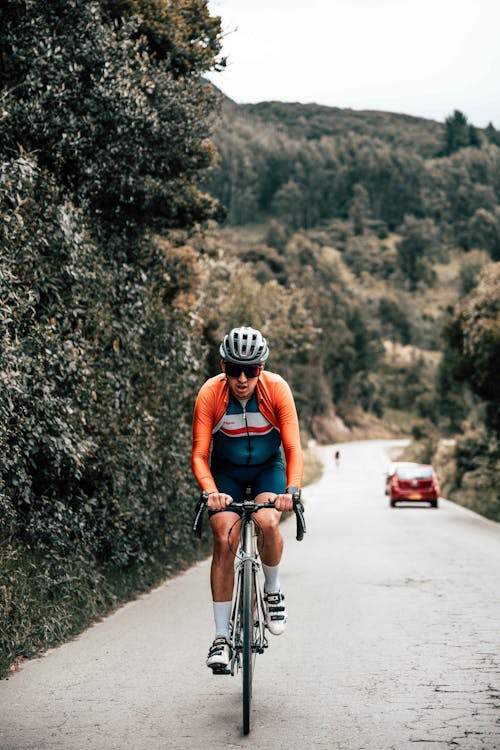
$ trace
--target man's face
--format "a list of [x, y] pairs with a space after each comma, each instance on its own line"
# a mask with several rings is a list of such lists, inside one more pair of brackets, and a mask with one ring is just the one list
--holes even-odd
[[236, 365], [222, 361], [221, 364], [222, 369], [225, 373], [230, 391], [238, 400], [248, 400], [252, 396], [264, 365]]

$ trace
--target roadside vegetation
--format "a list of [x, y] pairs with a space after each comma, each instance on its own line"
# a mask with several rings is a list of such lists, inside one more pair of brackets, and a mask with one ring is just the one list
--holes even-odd
[[193, 394], [204, 378], [204, 346], [201, 326], [194, 324], [189, 305], [191, 258], [183, 239], [192, 226], [217, 216], [216, 201], [199, 188], [201, 174], [211, 162], [210, 124], [216, 105], [214, 94], [200, 74], [217, 63], [221, 23], [209, 16], [204, 0], [175, 0], [167, 3], [55, 1], [50, 3], [6, 1], [1, 8], [0, 277], [0, 673], [7, 671], [17, 659], [77, 633], [89, 622], [200, 555], [190, 533], [194, 489], [189, 467], [190, 431]]
[[[237, 105], [222, 98], [203, 79], [204, 72], [220, 65], [221, 19], [210, 17], [205, 0], [123, 0], [30, 2], [7, 0], [0, 10], [2, 34], [0, 64], [0, 519], [0, 675], [42, 649], [76, 634], [89, 623], [206, 552], [191, 539], [190, 522], [197, 491], [189, 469], [191, 415], [196, 392], [205, 378], [219, 370], [217, 346], [226, 328], [246, 322], [263, 329], [271, 344], [270, 366], [288, 378], [296, 397], [305, 443], [406, 435], [416, 439], [413, 448], [442, 466], [447, 494], [497, 520], [500, 513], [495, 480], [499, 467], [500, 133], [492, 126], [479, 132], [457, 111], [443, 124], [405, 116], [286, 104]], [[309, 481], [314, 481], [321, 468], [308, 461]]]

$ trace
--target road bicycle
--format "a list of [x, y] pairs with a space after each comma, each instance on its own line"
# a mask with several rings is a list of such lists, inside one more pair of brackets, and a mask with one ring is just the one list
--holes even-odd
[[[235, 574], [230, 625], [232, 658], [229, 669], [214, 670], [214, 674], [230, 674], [234, 676], [236, 672], [242, 671], [243, 731], [246, 736], [250, 730], [250, 716], [253, 676], [257, 654], [262, 654], [268, 646], [266, 634], [264, 594], [262, 580], [260, 554], [262, 536], [259, 532], [258, 520], [254, 516], [264, 508], [274, 508], [274, 502], [256, 504], [247, 491], [245, 499], [239, 502], [233, 502], [232, 506], [242, 510], [242, 514], [236, 522], [240, 524], [238, 549], [235, 554]], [[300, 493], [293, 493], [293, 507], [296, 517], [296, 540], [301, 541], [306, 530], [303, 505], [300, 500]], [[208, 493], [203, 492], [197, 506], [193, 531], [199, 539], [202, 535], [202, 517], [208, 501]]]

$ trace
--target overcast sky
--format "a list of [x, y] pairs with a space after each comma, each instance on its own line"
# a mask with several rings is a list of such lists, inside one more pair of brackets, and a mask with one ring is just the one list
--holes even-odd
[[474, 124], [482, 128], [491, 121], [500, 130], [500, 0], [208, 0], [212, 14], [221, 16], [225, 35], [223, 50], [229, 61], [225, 72], [208, 76], [227, 96], [240, 103], [274, 100], [293, 102], [312, 102], [344, 108], [381, 110], [411, 114], [442, 121], [457, 108]]

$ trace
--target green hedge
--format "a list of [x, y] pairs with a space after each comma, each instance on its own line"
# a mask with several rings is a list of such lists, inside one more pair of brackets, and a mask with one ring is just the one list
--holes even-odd
[[203, 376], [204, 353], [199, 334], [178, 300], [185, 286], [180, 262], [181, 249], [152, 240], [137, 242], [134, 247], [135, 263], [130, 262], [131, 246], [107, 244], [104, 248], [92, 241], [80, 214], [68, 203], [62, 204], [50, 175], [40, 170], [34, 161], [23, 157], [1, 164], [2, 254], [0, 258], [1, 327], [0, 380], [1, 511], [0, 552], [1, 585], [0, 638], [2, 671], [19, 655], [71, 635], [93, 618], [201, 554], [189, 533], [195, 490], [189, 466], [191, 415], [195, 394]]
[[0, 177], [0, 676], [18, 659], [71, 636], [109, 610], [205, 552], [193, 541], [190, 526], [196, 491], [189, 465], [191, 416], [195, 395], [204, 377], [205, 354], [200, 331], [189, 314], [193, 260], [181, 234], [216, 214], [216, 203], [196, 187], [214, 155], [208, 140], [215, 96], [200, 75], [215, 64], [220, 47], [220, 19], [209, 16], [206, 0], [181, 0], [140, 9], [136, 4], [77, 0], [27, 3], [8, 0], [0, 8], [2, 35]]

